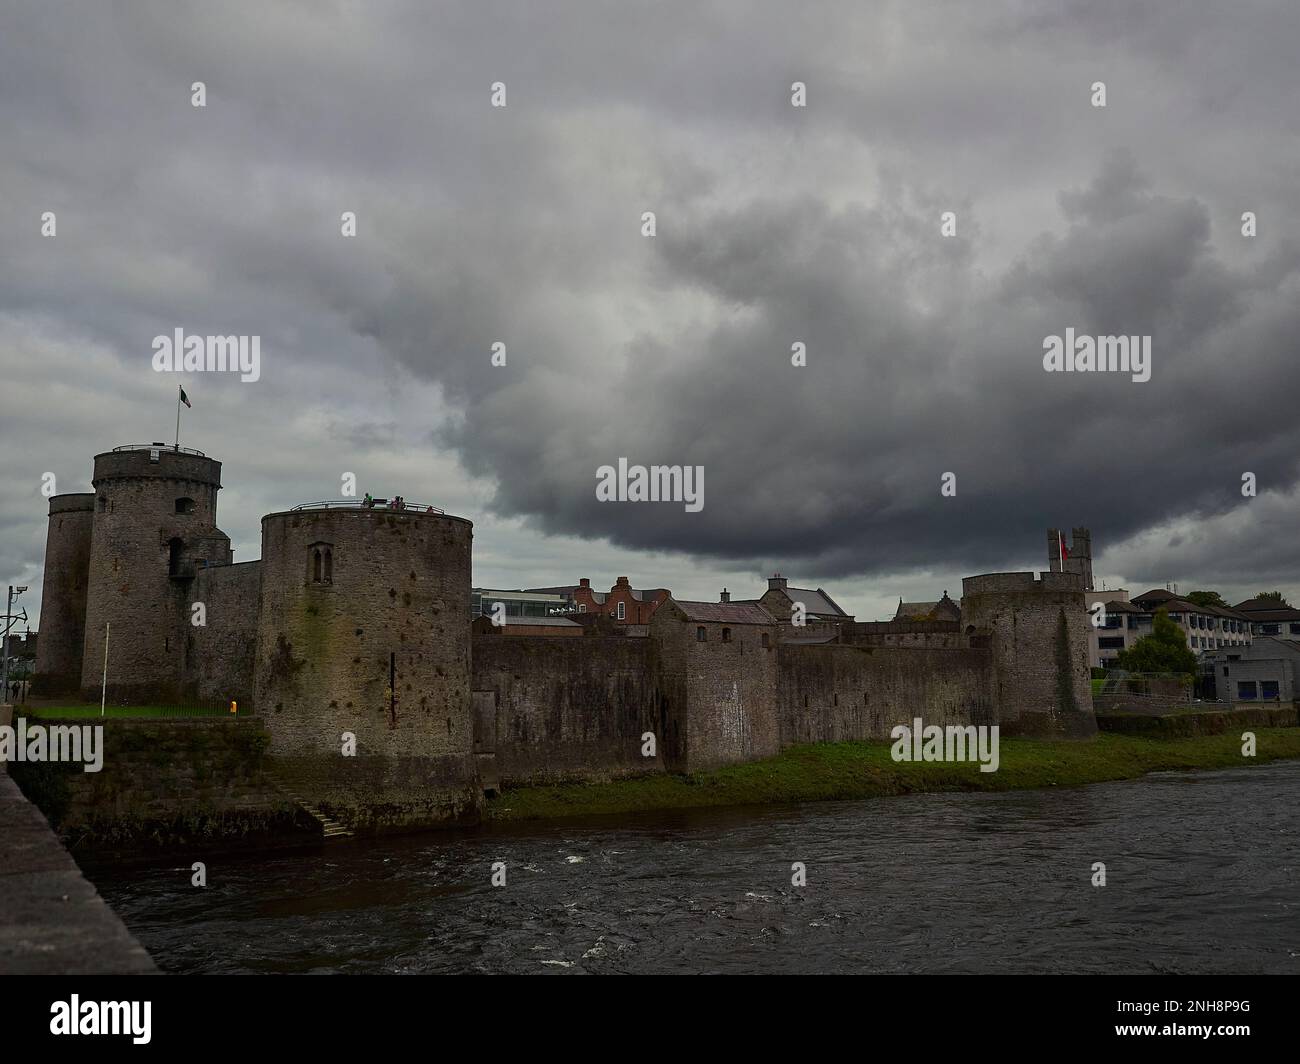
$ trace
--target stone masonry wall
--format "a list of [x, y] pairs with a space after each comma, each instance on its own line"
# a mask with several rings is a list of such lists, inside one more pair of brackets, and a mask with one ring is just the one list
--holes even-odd
[[993, 655], [992, 693], [1003, 735], [1087, 737], [1096, 733], [1088, 659], [1088, 635], [1091, 622], [1085, 606], [1082, 579], [1078, 574], [1045, 572], [1038, 577], [1029, 572], [991, 574], [963, 579], [962, 626], [966, 632], [989, 633]]
[[[777, 626], [698, 622], [681, 618], [670, 604], [657, 610], [649, 627], [656, 681], [665, 709], [665, 727], [671, 770], [695, 772], [723, 765], [772, 757], [780, 750], [777, 716]], [[723, 627], [731, 628], [731, 642], [722, 641]], [[696, 636], [699, 626], [707, 632], [703, 643]], [[769, 646], [761, 645], [766, 634]]]
[[[79, 763], [11, 763], [11, 773], [29, 799], [39, 806], [75, 855], [81, 848], [102, 851], [184, 847], [220, 843], [221, 848], [263, 842], [300, 830], [308, 838], [320, 831], [274, 788], [267, 776], [264, 754], [269, 738], [257, 719], [208, 719], [127, 720], [110, 718], [104, 722], [103, 768], [98, 772], [85, 772]], [[80, 718], [63, 721], [40, 719], [42, 726], [98, 726], [99, 720]]]
[[780, 736], [782, 746], [802, 743], [862, 740], [888, 740], [891, 727], [921, 717], [926, 724], [962, 724], [989, 725], [997, 723], [989, 691], [990, 651], [981, 649], [881, 648], [834, 645], [782, 645], [777, 653], [780, 670]]
[[661, 743], [664, 731], [649, 666], [649, 640], [617, 636], [572, 638], [522, 636], [507, 638], [482, 634], [472, 640], [473, 686], [477, 703], [483, 707], [476, 723], [476, 750], [495, 753], [500, 778], [504, 784], [572, 779], [603, 779], [664, 769], [662, 750], [653, 758], [642, 757], [642, 734], [652, 731]]
[[241, 707], [253, 708], [252, 700], [261, 584], [261, 561], [250, 561], [228, 566], [199, 569], [193, 582], [190, 605], [204, 603], [207, 624], [200, 627], [188, 622], [186, 630], [185, 688], [201, 701], [219, 703], [237, 701]]
[[[263, 518], [262, 585], [254, 695], [256, 711], [266, 719], [277, 770], [297, 784], [300, 794], [354, 826], [384, 830], [476, 818], [481, 799], [472, 753], [469, 602], [472, 525], [461, 518], [411, 511], [335, 509], [276, 513]], [[342, 756], [343, 733], [355, 735], [356, 756]], [[396, 675], [396, 705], [389, 698], [390, 664]], [[318, 580], [313, 561], [318, 549], [326, 560]]]
[[76, 493], [50, 498], [37, 657], [33, 692], [42, 696], [74, 693], [81, 687], [86, 611], [86, 598], [92, 539], [94, 493]]
[[[105, 625], [109, 622], [108, 675], [109, 699], [140, 703], [177, 698], [183, 683], [185, 639], [193, 571], [201, 559], [223, 564], [229, 561], [229, 542], [215, 527], [216, 494], [220, 484], [220, 463], [204, 457], [160, 449], [154, 462], [149, 450], [110, 452], [96, 456], [94, 483], [97, 495], [88, 583], [82, 696], [98, 698], [104, 660]], [[171, 540], [181, 543], [178, 572], [172, 573]], [[193, 500], [192, 512], [176, 513], [177, 499]]]
[[874, 646], [927, 647], [933, 648], [958, 649], [968, 645], [961, 632], [961, 626], [955, 621], [938, 621], [897, 620], [876, 622], [849, 622], [841, 626], [840, 642], [853, 645]]

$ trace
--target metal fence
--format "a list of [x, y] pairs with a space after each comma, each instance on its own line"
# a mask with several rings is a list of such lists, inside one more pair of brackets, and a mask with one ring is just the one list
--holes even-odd
[[[234, 720], [252, 716], [252, 705], [225, 700], [182, 699], [144, 704], [134, 704], [110, 700], [103, 705], [104, 716], [109, 718], [170, 719], [201, 718]], [[101, 703], [65, 702], [54, 700], [40, 700], [28, 704], [23, 708], [37, 716], [99, 717], [101, 710]]]
[[413, 502], [402, 499], [400, 507], [396, 505], [396, 499], [378, 498], [371, 497], [371, 505], [367, 506], [364, 499], [353, 498], [337, 500], [324, 500], [300, 504], [291, 508], [289, 512], [312, 510], [346, 509], [350, 510], [363, 509], [383, 510], [397, 512], [445, 514], [444, 510], [429, 504]]

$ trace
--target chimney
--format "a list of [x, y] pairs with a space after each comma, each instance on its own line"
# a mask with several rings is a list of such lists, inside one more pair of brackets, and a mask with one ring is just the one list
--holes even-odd
[[729, 591], [725, 588], [721, 592], [719, 601], [722, 603], [730, 603], [730, 598]]
[[784, 590], [787, 585], [786, 579], [778, 572], [768, 579], [768, 586], [769, 590], [779, 589]]
[[619, 576], [616, 581], [616, 587], [623, 586], [629, 586], [629, 579], [625, 576]]
[[586, 588], [590, 588], [590, 583], [589, 578], [580, 578], [580, 587]]

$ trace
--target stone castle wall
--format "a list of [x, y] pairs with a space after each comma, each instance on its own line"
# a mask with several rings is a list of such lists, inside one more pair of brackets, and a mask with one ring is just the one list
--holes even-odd
[[[542, 782], [572, 778], [599, 779], [664, 770], [662, 708], [651, 676], [649, 639], [615, 636], [571, 638], [535, 636], [505, 638], [483, 635], [474, 637], [472, 652], [476, 752], [494, 753], [501, 783]], [[656, 757], [642, 757], [642, 736], [648, 731], [656, 736]]]
[[[197, 571], [190, 594], [190, 619], [186, 636], [185, 659], [185, 691], [204, 702], [223, 703], [233, 701], [252, 709], [261, 589], [261, 561], [251, 561], [226, 566], [208, 567]], [[194, 603], [203, 603], [206, 623], [203, 627], [192, 625]]]
[[[220, 844], [223, 849], [245, 842], [252, 844], [299, 829], [307, 839], [320, 830], [284, 796], [267, 776], [264, 754], [269, 739], [260, 722], [253, 720], [205, 720], [201, 719], [137, 720], [108, 718], [103, 724], [103, 762], [101, 772], [87, 772], [76, 762], [16, 762], [8, 766], [21, 787], [67, 841], [74, 855], [82, 845], [95, 851], [130, 850]], [[62, 721], [42, 719], [44, 725], [79, 727], [101, 723], [79, 718]]]
[[989, 687], [991, 652], [985, 649], [883, 648], [835, 645], [782, 645], [778, 651], [780, 744], [874, 740], [887, 740], [894, 724], [910, 724], [918, 716], [927, 724], [965, 724], [988, 725], [997, 723]]
[[[668, 767], [675, 771], [695, 772], [724, 765], [774, 756], [781, 749], [777, 719], [777, 625], [726, 624], [688, 620], [670, 602], [656, 611], [650, 623], [651, 657], [657, 687], [663, 700]], [[696, 629], [704, 627], [707, 639], [699, 642]], [[730, 628], [731, 640], [723, 642], [723, 627]]]
[[90, 492], [54, 496], [50, 500], [41, 611], [33, 692], [41, 697], [74, 693], [80, 688], [82, 679], [87, 589], [91, 553], [95, 495]]
[[[51, 499], [40, 667], [51, 677], [79, 678], [84, 692], [98, 698], [105, 621], [111, 621], [109, 695], [138, 703], [187, 696], [254, 709], [265, 727], [268, 765], [299, 796], [358, 829], [384, 830], [477, 819], [487, 772], [512, 784], [666, 771], [692, 772], [769, 757], [793, 743], [881, 739], [898, 723], [1001, 724], [1006, 734], [1086, 736], [1095, 732], [1087, 658], [1088, 618], [1080, 573], [1003, 573], [966, 579], [961, 621], [848, 622], [828, 628], [834, 643], [800, 643], [815, 634], [778, 625], [695, 620], [715, 604], [664, 602], [651, 618], [646, 639], [588, 632], [579, 637], [470, 635], [471, 522], [433, 513], [337, 507], [274, 513], [262, 518], [262, 561], [231, 565], [229, 541], [214, 523], [221, 464], [202, 456], [163, 448], [134, 448], [95, 457], [95, 492]], [[656, 757], [641, 755], [646, 732], [656, 736]], [[191, 624], [195, 602], [204, 603], [206, 625]]]
[[942, 649], [959, 649], [968, 645], [958, 622], [944, 621], [895, 620], [875, 622], [848, 622], [840, 626], [840, 642], [852, 645], [890, 647], [924, 647]]

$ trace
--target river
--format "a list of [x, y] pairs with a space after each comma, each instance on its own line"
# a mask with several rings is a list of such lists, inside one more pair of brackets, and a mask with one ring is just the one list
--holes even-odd
[[[165, 972], [448, 973], [926, 972], [1300, 973], [1300, 761], [1225, 771], [1157, 774], [1138, 780], [1069, 789], [988, 794], [937, 794], [850, 802], [664, 813], [492, 827], [476, 832], [345, 843], [306, 852], [210, 859], [206, 888], [192, 887], [190, 865], [91, 871], [92, 879]], [[505, 862], [506, 886], [491, 885], [493, 862]], [[792, 886], [793, 862], [806, 865], [807, 886]], [[1092, 886], [1093, 862], [1105, 863], [1106, 886]]]

